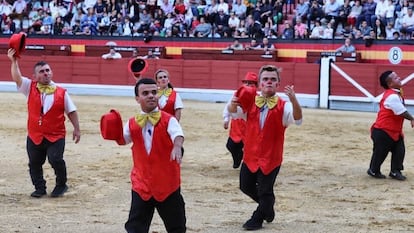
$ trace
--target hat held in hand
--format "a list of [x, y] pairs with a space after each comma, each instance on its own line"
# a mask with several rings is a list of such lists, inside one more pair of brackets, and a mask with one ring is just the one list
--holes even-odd
[[9, 40], [9, 48], [13, 48], [16, 51], [14, 56], [20, 58], [20, 55], [25, 51], [26, 35], [24, 32], [20, 32], [20, 33], [12, 35]]
[[257, 91], [255, 87], [245, 86], [243, 85], [236, 91], [235, 96], [238, 97], [238, 101], [243, 110], [246, 110], [254, 104], [255, 100], [255, 96], [257, 95]]
[[114, 140], [116, 141], [118, 145], [125, 145], [126, 143], [124, 139], [123, 132], [123, 126], [122, 119], [120, 114], [117, 110], [113, 109], [111, 109], [109, 113], [104, 114], [101, 118], [100, 125], [101, 134], [104, 139], [110, 140]]

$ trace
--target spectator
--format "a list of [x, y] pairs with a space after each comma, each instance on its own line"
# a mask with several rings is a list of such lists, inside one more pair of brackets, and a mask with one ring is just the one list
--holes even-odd
[[[338, 2], [335, 0], [329, 0], [325, 5], [324, 7], [325, 17], [324, 17], [326, 20], [331, 22], [332, 30], [332, 37], [328, 39], [334, 39], [334, 35], [335, 35], [338, 24], [338, 19], [340, 6]], [[325, 36], [327, 36], [326, 33]]]
[[100, 35], [106, 35], [108, 34], [111, 22], [111, 21], [110, 17], [106, 11], [106, 7], [105, 9], [100, 22], [98, 24], [98, 30]]
[[154, 54], [152, 49], [149, 49], [147, 55], [141, 57], [144, 59], [159, 59], [159, 58], [158, 56]]
[[236, 50], [244, 50], [243, 44], [240, 43], [238, 39], [234, 39], [232, 44], [228, 47], [227, 48], [227, 49]]
[[169, 0], [162, 0], [161, 4], [160, 5], [160, 9], [165, 13], [163, 14], [167, 15], [174, 12], [174, 8], [172, 4], [171, 5]]
[[276, 49], [272, 43], [269, 43], [268, 37], [267, 39], [266, 37], [262, 39], [262, 43], [258, 46], [257, 45], [256, 50], [262, 50], [266, 52], [272, 52], [276, 50]]
[[301, 22], [306, 22], [307, 18], [307, 15], [309, 10], [309, 6], [308, 2], [305, 2], [305, 0], [299, 0], [298, 4], [296, 6], [295, 15], [293, 23], [294, 24], [296, 25], [296, 19], [299, 18], [303, 21]]
[[247, 17], [248, 21], [247, 33], [250, 37], [255, 38], [261, 38], [263, 37], [262, 26], [260, 22], [258, 21], [253, 21], [255, 20], [251, 17]]
[[232, 10], [239, 19], [245, 19], [246, 17], [247, 8], [245, 4], [241, 1], [243, 0], [235, 0], [235, 3], [233, 3], [232, 8]]
[[248, 50], [255, 50], [260, 48], [258, 42], [257, 44], [257, 40], [254, 38], [253, 37], [248, 45], [246, 45], [245, 49]]
[[388, 23], [386, 27], [385, 26], [386, 40], [394, 40], [394, 34], [393, 36], [394, 32], [398, 31], [394, 28], [394, 27], [393, 23]]
[[19, 27], [21, 30], [22, 22], [23, 18], [28, 15], [27, 8], [27, 4], [25, 0], [15, 0], [12, 6], [12, 12], [10, 15], [12, 19], [18, 19], [20, 22], [20, 27]]
[[332, 26], [333, 22], [331, 21], [332, 22], [328, 22], [325, 29], [324, 28], [324, 32], [323, 35], [324, 33], [323, 39], [333, 39], [333, 32], [334, 34]]
[[200, 18], [200, 23], [195, 29], [194, 33], [194, 37], [208, 37], [211, 33], [211, 24], [205, 22], [205, 18], [203, 17]]
[[219, 0], [219, 3], [217, 7], [217, 11], [220, 12], [221, 9], [225, 15], [229, 15], [229, 5], [224, 1], [226, 0]]
[[2, 3], [0, 5], [0, 26], [1, 26], [4, 19], [12, 13], [12, 5], [10, 5], [10, 3], [6, 0], [2, 0]]
[[386, 22], [386, 16], [388, 9], [388, 0], [387, 1], [383, 0], [377, 0], [376, 4], [375, 13], [376, 14], [371, 17], [371, 26], [374, 27], [376, 19], [380, 19], [384, 26]]
[[319, 20], [316, 20], [314, 24], [314, 26], [311, 31], [311, 33], [309, 37], [311, 39], [320, 39], [324, 38], [324, 29], [321, 25]]
[[324, 12], [322, 8], [319, 4], [317, 0], [312, 0], [312, 2], [311, 6], [308, 11], [307, 20], [307, 24], [308, 28], [312, 28], [311, 27], [312, 22], [314, 22], [318, 20], [321, 20], [324, 16]]
[[81, 8], [77, 8], [76, 12], [72, 17], [70, 22], [70, 26], [73, 28], [75, 26], [77, 19], [80, 22], [84, 16], [84, 14]]
[[376, 38], [374, 39], [385, 39], [386, 35], [385, 25], [383, 23], [380, 19], [376, 19], [375, 22], [375, 26], [374, 24], [373, 31], [375, 32]]
[[214, 18], [215, 20], [216, 15], [218, 12], [218, 3], [217, 5], [216, 0], [211, 0], [211, 4], [206, 6], [205, 12], [206, 22], [211, 23], [211, 24], [214, 23]]
[[362, 9], [361, 2], [360, 0], [356, 0], [354, 4], [351, 8], [351, 10], [347, 18], [347, 23], [351, 25], [352, 25], [353, 28], [356, 24], [357, 19], [360, 15], [362, 13]]
[[393, 23], [394, 25], [395, 10], [395, 6], [392, 0], [388, 0], [387, 3], [387, 8], [385, 18], [386, 22], [383, 24], [387, 25], [389, 23]]
[[64, 24], [62, 20], [62, 17], [60, 16], [58, 16], [55, 21], [54, 25], [53, 26], [53, 34], [56, 35], [62, 35], [63, 27], [64, 29]]
[[228, 25], [229, 29], [230, 30], [232, 34], [236, 31], [240, 24], [240, 20], [233, 10], [231, 13], [230, 11], [230, 16], [228, 21]]
[[[345, 0], [343, 5], [339, 7], [339, 11], [337, 19], [338, 20], [337, 27], [338, 27], [340, 23], [341, 26], [343, 30], [347, 25], [347, 21], [349, 13], [350, 15], [351, 9], [352, 9], [350, 4], [350, 0]], [[336, 33], [340, 35], [342, 33], [337, 31]]]
[[122, 57], [122, 55], [118, 52], [116, 52], [115, 48], [111, 47], [110, 48], [109, 53], [105, 54], [102, 55], [102, 58], [105, 59], [109, 60], [110, 59], [121, 59]]
[[230, 30], [229, 27], [229, 16], [226, 14], [225, 13], [223, 9], [219, 9], [218, 13], [216, 16], [214, 24], [214, 28], [216, 33], [220, 34], [221, 37], [224, 37], [225, 32], [228, 36]]
[[276, 0], [273, 7], [272, 18], [273, 16], [273, 23], [276, 25], [280, 24], [282, 22], [283, 16], [283, 0]]
[[285, 27], [282, 34], [282, 39], [294, 39], [294, 30], [289, 22], [290, 21], [286, 21], [285, 23]]
[[308, 31], [306, 25], [307, 24], [302, 23], [302, 19], [301, 18], [297, 18], [296, 21], [296, 25], [294, 27], [295, 39], [304, 39], [308, 37]]
[[86, 15], [83, 15], [83, 16], [80, 21], [80, 23], [82, 28], [87, 27], [91, 30], [91, 34], [93, 35], [97, 35], [97, 26], [98, 28], [97, 16], [95, 15], [93, 7], [89, 7]]
[[360, 25], [359, 29], [364, 37], [367, 36], [369, 36], [369, 34], [372, 29], [372, 27], [368, 25], [367, 21], [363, 20]]
[[133, 23], [129, 21], [131, 20], [129, 18], [127, 15], [127, 18], [126, 16], [122, 25], [122, 32], [123, 30], [122, 36], [132, 36], [133, 27]]
[[356, 50], [354, 46], [352, 45], [351, 40], [350, 38], [346, 38], [344, 44], [345, 45], [343, 45], [337, 49], [336, 48], [336, 52], [347, 53], [352, 53], [356, 52]]
[[107, 12], [107, 7], [106, 3], [103, 2], [103, 0], [97, 0], [96, 3], [93, 8], [94, 8], [95, 13], [97, 18], [97, 21], [99, 24], [104, 16], [104, 13]]
[[407, 11], [407, 15], [404, 16], [402, 20], [402, 26], [400, 30], [400, 31], [403, 35], [404, 38], [407, 39], [411, 38], [411, 35], [414, 30], [414, 21], [413, 8], [411, 7], [409, 7]]
[[356, 26], [358, 29], [359, 27], [362, 22], [362, 21], [366, 21], [369, 27], [370, 25], [371, 27], [371, 17], [375, 15], [376, 2], [373, 1], [375, 0], [366, 0], [366, 1], [362, 6], [362, 11], [358, 18], [357, 17]]
[[260, 6], [260, 22], [263, 26], [269, 19], [272, 19], [273, 9], [273, 5], [271, 5], [269, 0], [261, 0], [262, 2], [262, 4]]
[[6, 35], [9, 34], [13, 34], [13, 32], [10, 28], [8, 24], [5, 24], [2, 31], [2, 34]]

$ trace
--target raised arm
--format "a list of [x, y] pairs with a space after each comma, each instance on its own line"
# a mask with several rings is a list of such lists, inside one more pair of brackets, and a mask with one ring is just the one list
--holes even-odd
[[14, 82], [16, 83], [17, 87], [20, 87], [22, 83], [22, 76], [19, 67], [18, 62], [18, 58], [14, 56], [16, 52], [16, 50], [12, 48], [11, 48], [9, 49], [8, 50], [8, 54], [7, 54], [11, 62], [11, 75]]

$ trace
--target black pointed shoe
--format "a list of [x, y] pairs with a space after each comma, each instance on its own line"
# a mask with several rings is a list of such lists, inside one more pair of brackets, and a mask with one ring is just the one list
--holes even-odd
[[275, 216], [275, 214], [274, 210], [272, 210], [271, 214], [265, 217], [265, 221], [268, 223], [270, 223], [274, 220]]
[[40, 198], [47, 194], [46, 191], [47, 190], [34, 190], [36, 191], [32, 192], [30, 196], [32, 197], [39, 198]]
[[368, 169], [367, 174], [375, 178], [380, 179], [384, 179], [387, 177], [384, 175], [380, 172], [374, 172], [370, 169]]
[[63, 196], [64, 193], [68, 190], [68, 186], [66, 185], [59, 185], [57, 186], [53, 189], [53, 190], [51, 194], [51, 197], [58, 197]]
[[390, 177], [394, 179], [402, 181], [406, 180], [406, 176], [402, 175], [403, 174], [399, 171], [394, 171], [396, 172], [391, 171], [389, 174]]
[[249, 231], [252, 231], [257, 230], [262, 228], [262, 223], [263, 221], [256, 220], [253, 218], [252, 218], [247, 221], [247, 222], [243, 224], [243, 228]]

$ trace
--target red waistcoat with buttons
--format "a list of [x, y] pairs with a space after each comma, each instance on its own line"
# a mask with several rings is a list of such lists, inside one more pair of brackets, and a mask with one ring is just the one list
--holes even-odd
[[268, 174], [282, 163], [283, 157], [284, 136], [286, 128], [283, 124], [283, 116], [285, 101], [279, 98], [277, 104], [273, 109], [269, 109], [264, 124], [263, 129], [260, 129], [260, 109], [253, 101], [252, 106], [248, 107], [247, 113], [246, 132], [244, 140], [244, 155], [243, 159], [248, 168], [252, 172], [256, 172], [259, 168], [266, 175]]
[[168, 196], [179, 188], [181, 182], [180, 175], [180, 165], [174, 160], [170, 160], [170, 156], [173, 148], [173, 143], [167, 131], [168, 125], [171, 115], [162, 111], [161, 112], [161, 119], [154, 127], [153, 137], [151, 150], [149, 154], [147, 153], [142, 133], [142, 129], [136, 122], [134, 117], [130, 118], [129, 123], [131, 138], [133, 143], [132, 148], [133, 166], [131, 174], [132, 189], [139, 194], [142, 199], [146, 201], [152, 197], [159, 202], [164, 201]]
[[403, 127], [404, 118], [398, 115], [395, 115], [393, 111], [384, 107], [384, 103], [386, 99], [387, 98], [392, 94], [399, 94], [399, 93], [391, 89], [387, 89], [384, 93], [379, 105], [380, 108], [378, 113], [377, 118], [372, 127], [375, 128], [380, 129], [386, 132], [394, 141], [398, 141], [400, 137], [400, 136], [404, 137], [402, 129]]
[[229, 136], [234, 142], [238, 143], [242, 141], [244, 137], [245, 134], [246, 122], [244, 119], [232, 119], [230, 125], [230, 129]]
[[38, 82], [32, 81], [28, 98], [28, 135], [31, 140], [37, 145], [41, 143], [44, 137], [50, 142], [54, 142], [60, 139], [65, 138], [66, 133], [65, 124], [65, 116], [64, 99], [66, 90], [58, 86], [53, 94], [54, 96], [54, 101], [49, 111], [44, 114], [42, 112], [42, 101], [41, 94], [36, 86]]
[[165, 106], [163, 107], [165, 108], [160, 109], [172, 115], [173, 116], [175, 116], [175, 105], [176, 97], [176, 93], [173, 89], [172, 91], [168, 98]]

